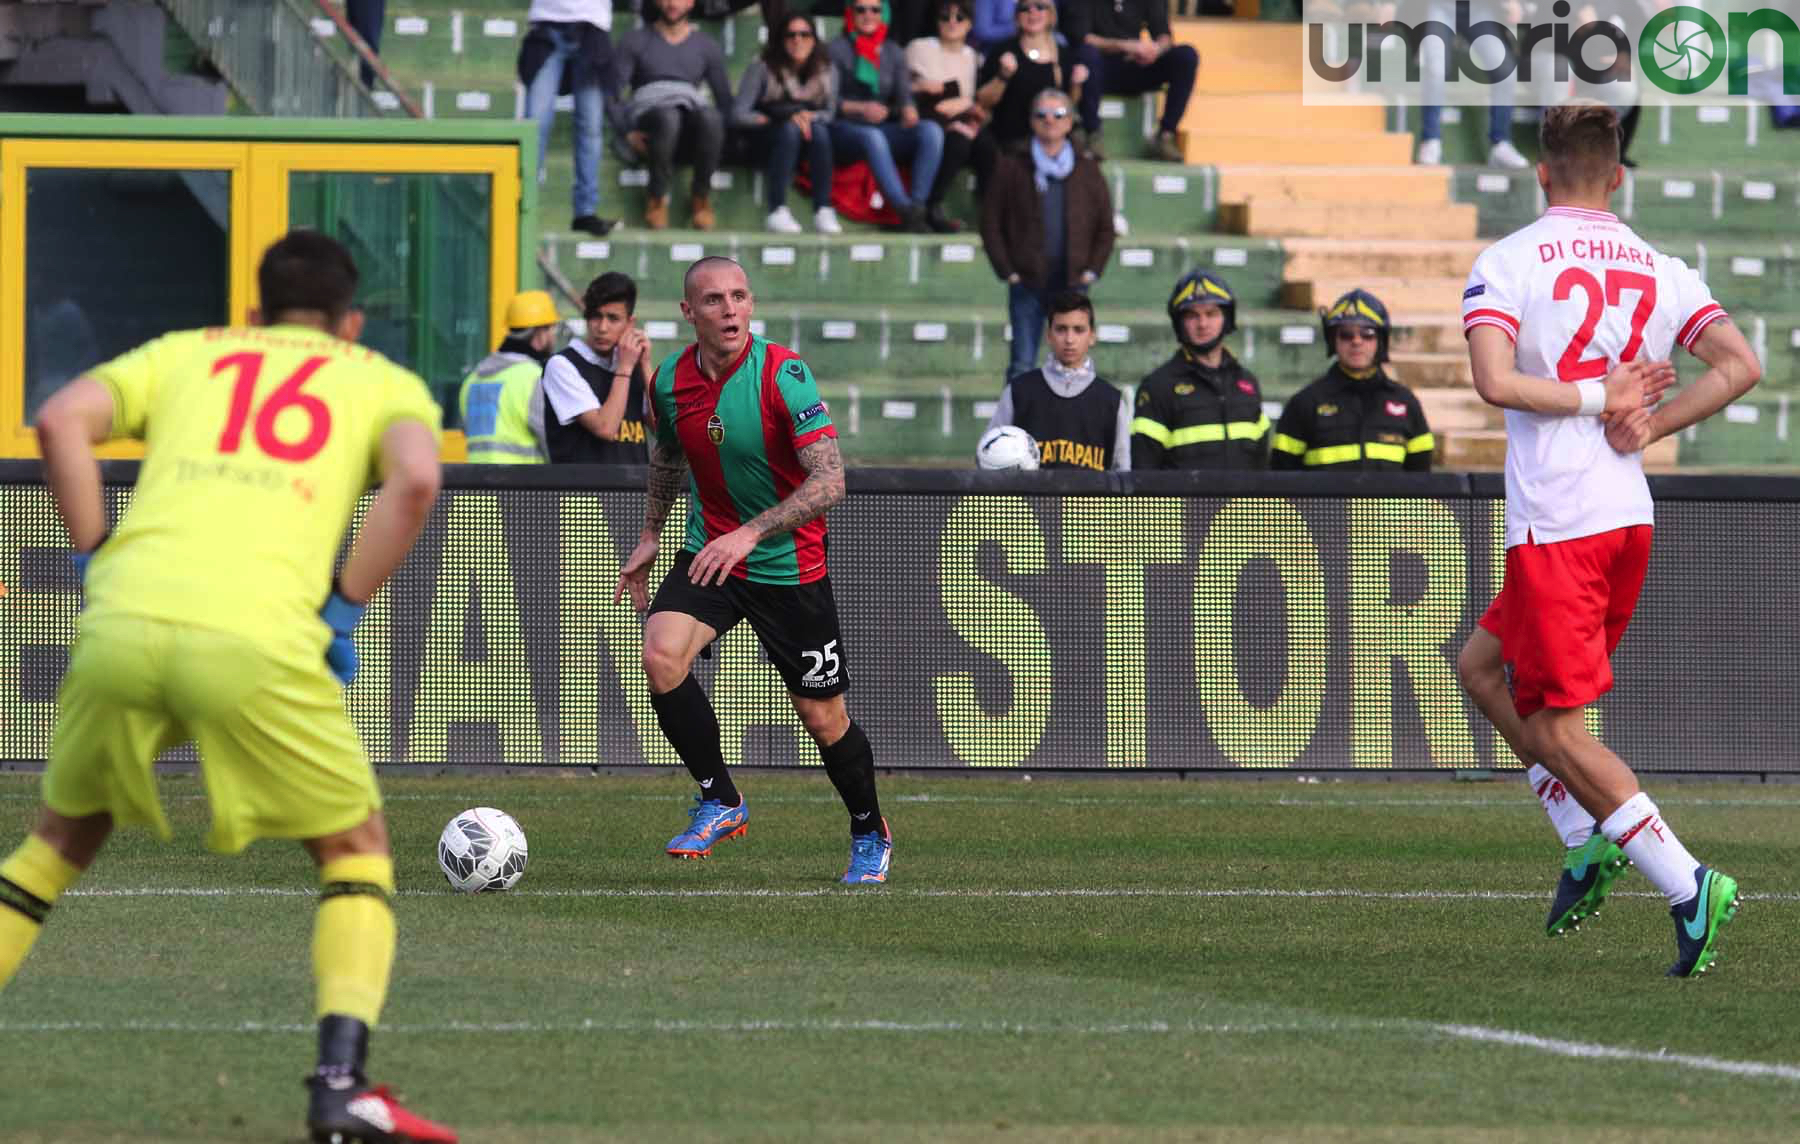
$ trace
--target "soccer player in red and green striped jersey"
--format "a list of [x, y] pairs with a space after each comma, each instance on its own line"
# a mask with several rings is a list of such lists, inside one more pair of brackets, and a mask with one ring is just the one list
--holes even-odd
[[[877, 801], [872, 748], [846, 709], [847, 663], [826, 563], [826, 511], [845, 496], [844, 470], [833, 425], [808, 366], [793, 352], [749, 333], [754, 301], [743, 267], [728, 258], [708, 257], [693, 263], [684, 279], [683, 315], [695, 328], [696, 342], [660, 364], [651, 387], [648, 505], [641, 539], [622, 567], [615, 600], [629, 593], [635, 608], [647, 611], [643, 660], [660, 726], [701, 788], [687, 828], [668, 842], [673, 857], [705, 858], [716, 842], [745, 833], [748, 807], [724, 766], [717, 715], [690, 668], [701, 651], [741, 620], [748, 620], [778, 672], [850, 815], [851, 855], [843, 880], [851, 885], [886, 882], [892, 839]], [[671, 570], [651, 600], [647, 578], [659, 552], [659, 535], [685, 480], [690, 490], [687, 536]]]

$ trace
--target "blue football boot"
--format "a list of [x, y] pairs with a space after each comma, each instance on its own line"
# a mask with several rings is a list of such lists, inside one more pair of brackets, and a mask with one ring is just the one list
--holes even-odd
[[703, 859], [709, 856], [715, 843], [745, 835], [747, 828], [747, 798], [734, 807], [726, 807], [717, 799], [704, 799], [702, 795], [695, 794], [695, 807], [689, 811], [690, 826], [669, 841], [665, 851], [672, 857], [691, 859]]

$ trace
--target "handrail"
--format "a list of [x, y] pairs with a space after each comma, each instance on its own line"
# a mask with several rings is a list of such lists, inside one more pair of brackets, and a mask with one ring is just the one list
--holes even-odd
[[[378, 116], [386, 114], [355, 75], [353, 62], [355, 47], [347, 51], [323, 40], [313, 30], [307, 10], [296, 0], [160, 0], [161, 6], [201, 50], [236, 95], [256, 114], [280, 116]], [[417, 115], [416, 106], [407, 108], [407, 113]]]
[[404, 111], [413, 118], [424, 118], [424, 112], [421, 106], [403, 91], [379, 56], [366, 42], [348, 21], [340, 5], [330, 3], [326, 0], [315, 0], [317, 6], [334, 24], [349, 46], [363, 64], [367, 65], [380, 81], [382, 86], [395, 97]]

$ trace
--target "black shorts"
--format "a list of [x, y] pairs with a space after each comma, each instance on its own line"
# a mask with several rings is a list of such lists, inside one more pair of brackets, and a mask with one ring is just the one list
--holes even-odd
[[741, 620], [747, 620], [793, 696], [824, 699], [842, 694], [848, 689], [847, 665], [835, 601], [828, 576], [804, 585], [766, 584], [730, 576], [724, 585], [697, 586], [688, 575], [694, 555], [684, 550], [676, 555], [673, 566], [661, 583], [650, 606], [649, 613], [674, 612], [689, 615], [724, 635]]

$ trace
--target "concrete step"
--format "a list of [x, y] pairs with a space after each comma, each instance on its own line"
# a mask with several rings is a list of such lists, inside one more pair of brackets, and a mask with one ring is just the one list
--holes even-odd
[[[1504, 429], [1455, 429], [1439, 432], [1434, 429], [1438, 448], [1437, 467], [1449, 470], [1500, 470], [1505, 467], [1506, 435]], [[1679, 467], [1679, 435], [1665, 438], [1651, 446], [1644, 454], [1644, 468], [1651, 472], [1671, 472]]]
[[[823, 385], [859, 378], [870, 378], [869, 393], [915, 390], [914, 379], [929, 378], [964, 386], [977, 395], [997, 392], [1008, 357], [1009, 332], [1003, 294], [996, 292], [954, 302], [891, 305], [774, 302], [759, 286], [751, 330], [802, 353]], [[1266, 399], [1280, 402], [1323, 374], [1328, 367], [1315, 314], [1247, 307], [1239, 312], [1239, 331], [1227, 342], [1234, 355], [1259, 377]], [[1092, 354], [1103, 376], [1130, 386], [1169, 358], [1176, 347], [1167, 317], [1161, 307], [1130, 309], [1109, 306], [1099, 299], [1099, 340]], [[658, 356], [672, 351], [692, 339], [674, 298], [661, 292], [640, 298], [637, 315]], [[1395, 344], [1405, 347], [1417, 338], [1411, 330], [1400, 332]], [[571, 318], [570, 333], [579, 327]]]
[[1299, 24], [1223, 19], [1182, 20], [1171, 25], [1174, 42], [1193, 46], [1200, 53], [1200, 67], [1196, 83], [1196, 94], [1223, 93], [1290, 92], [1297, 96], [1300, 90], [1300, 55], [1303, 29]]
[[1400, 381], [1416, 390], [1427, 387], [1454, 387], [1462, 392], [1473, 393], [1472, 375], [1466, 353], [1452, 352], [1391, 352], [1391, 370]]
[[1504, 429], [1452, 428], [1447, 426], [1444, 430], [1434, 430], [1436, 445], [1435, 461], [1438, 468], [1449, 470], [1500, 470], [1504, 468], [1506, 449], [1506, 434]]
[[1372, 276], [1321, 276], [1300, 280], [1289, 279], [1283, 283], [1281, 297], [1285, 308], [1312, 310], [1326, 306], [1352, 288], [1363, 288], [1381, 298], [1392, 314], [1398, 311], [1413, 313], [1459, 313], [1461, 294], [1466, 282], [1466, 277], [1406, 278]]
[[[758, 302], [774, 304], [945, 304], [1000, 305], [1006, 296], [976, 235], [934, 236], [867, 233], [831, 238], [810, 234], [658, 232], [632, 228], [601, 239], [560, 231], [547, 232], [539, 247], [578, 288], [605, 270], [621, 270], [637, 279], [641, 298], [677, 299], [686, 265], [705, 254], [724, 254], [743, 263], [751, 273]], [[1122, 237], [1092, 296], [1103, 320], [1120, 309], [1161, 309], [1174, 282], [1189, 269], [1205, 266], [1224, 276], [1248, 308], [1274, 305], [1279, 292], [1285, 256], [1277, 241], [1236, 236], [1196, 235], [1185, 239], [1165, 235], [1150, 238]]]
[[1486, 403], [1471, 389], [1415, 388], [1414, 391], [1425, 411], [1427, 421], [1434, 432], [1504, 429], [1503, 411]]
[[[1211, 169], [1145, 161], [1136, 158], [1135, 137], [1121, 136], [1113, 157], [1100, 163], [1114, 201], [1116, 218], [1123, 217], [1127, 233], [1173, 236], [1212, 232], [1216, 209], [1216, 175]], [[738, 167], [715, 172], [713, 199], [720, 232], [762, 233], [767, 209], [762, 171]], [[566, 227], [569, 220], [573, 163], [566, 116], [560, 116], [549, 148], [546, 183], [539, 189], [540, 224], [547, 230]], [[633, 229], [643, 227], [645, 170], [622, 167], [608, 149], [599, 165], [600, 215], [624, 218]], [[975, 228], [980, 210], [973, 191], [973, 175], [966, 173], [946, 198], [946, 212]], [[670, 218], [680, 223], [688, 217], [688, 176], [680, 167], [672, 191]], [[787, 203], [803, 225], [811, 226], [811, 210], [807, 196], [790, 189]], [[868, 235], [881, 234], [875, 227], [843, 220], [847, 232]]]
[[1475, 259], [1489, 244], [1478, 240], [1446, 241], [1407, 239], [1358, 239], [1325, 238], [1290, 238], [1281, 243], [1289, 255], [1284, 277], [1289, 280], [1338, 277], [1429, 278], [1466, 277]]
[[1217, 172], [1220, 203], [1272, 200], [1349, 204], [1441, 204], [1449, 202], [1451, 169], [1440, 167], [1399, 166], [1379, 167], [1307, 166], [1222, 165]]
[[1339, 237], [1351, 234], [1370, 239], [1411, 238], [1454, 241], [1473, 239], [1477, 233], [1478, 209], [1475, 203], [1413, 204], [1350, 204], [1260, 199], [1220, 204], [1217, 225], [1222, 232], [1261, 237]]
[[1466, 344], [1461, 327], [1460, 314], [1397, 311], [1390, 305], [1390, 318], [1396, 328], [1390, 349], [1395, 356], [1417, 354], [1453, 354], [1466, 357]]
[[[1248, 133], [1266, 132], [1275, 133], [1302, 128], [1311, 131], [1385, 132], [1389, 126], [1387, 109], [1380, 107], [1340, 106], [1304, 107], [1299, 93], [1277, 92], [1239, 92], [1196, 95], [1190, 102], [1182, 123], [1184, 130], [1203, 130], [1227, 124], [1231, 130]], [[1202, 71], [1208, 62], [1202, 60]]]
[[1321, 131], [1311, 130], [1245, 129], [1232, 124], [1224, 126], [1182, 128], [1184, 154], [1189, 164], [1327, 164], [1349, 166], [1384, 167], [1406, 164], [1413, 143], [1410, 136], [1382, 131]]

